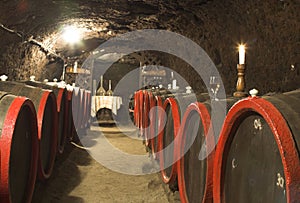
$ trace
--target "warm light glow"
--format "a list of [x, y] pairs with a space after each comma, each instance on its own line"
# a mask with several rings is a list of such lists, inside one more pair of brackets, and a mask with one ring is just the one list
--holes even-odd
[[65, 27], [62, 34], [63, 39], [68, 43], [73, 44], [74, 44], [80, 41], [81, 39], [81, 31], [77, 28], [73, 26], [67, 26], [69, 27]]
[[239, 48], [239, 64], [245, 64], [245, 50], [246, 48], [244, 44], [240, 44], [238, 50]]

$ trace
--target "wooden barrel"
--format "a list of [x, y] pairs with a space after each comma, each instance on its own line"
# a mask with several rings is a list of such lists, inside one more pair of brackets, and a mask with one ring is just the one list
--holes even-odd
[[159, 159], [162, 178], [163, 182], [169, 184], [174, 190], [177, 186], [177, 180], [176, 182], [177, 174], [177, 168], [175, 158], [175, 142], [173, 142], [178, 134], [180, 126], [180, 111], [177, 102], [174, 98], [167, 98], [164, 103], [163, 108], [166, 113], [162, 115], [161, 120], [164, 123], [166, 123], [162, 131], [159, 135], [159, 151], [160, 151], [159, 155]]
[[143, 118], [142, 122], [143, 128], [144, 143], [147, 148], [149, 148], [150, 144], [150, 126], [149, 127], [150, 121], [149, 113], [150, 111], [150, 100], [152, 97], [152, 93], [147, 91], [145, 91], [144, 94], [143, 112]]
[[[209, 112], [207, 106], [203, 103], [197, 102], [189, 105], [184, 114], [179, 134], [178, 142], [176, 143], [176, 147], [178, 155], [178, 185], [181, 202], [186, 203], [191, 202], [195, 203], [212, 202], [212, 184], [214, 152], [215, 141]], [[210, 152], [204, 160], [199, 160], [199, 156], [200, 150], [203, 144], [205, 144], [206, 148], [210, 148]]]
[[151, 142], [150, 140], [151, 145], [151, 149], [152, 155], [154, 159], [158, 159], [160, 157], [156, 154], [159, 150], [159, 143], [158, 139], [159, 135], [162, 131], [163, 129], [163, 125], [159, 122], [161, 122], [160, 118], [162, 117], [163, 109], [163, 105], [162, 100], [160, 96], [155, 96], [153, 99], [153, 103], [151, 103], [152, 108], [156, 108], [152, 111], [151, 118], [151, 123], [150, 127], [151, 135]]
[[0, 166], [1, 170], [0, 174], [0, 202], [5, 203], [17, 203], [21, 202], [30, 203], [34, 189], [35, 181], [36, 180], [38, 153], [38, 142], [37, 121], [35, 109], [32, 102], [24, 97], [18, 97], [10, 95], [5, 92], [0, 92], [0, 129], [1, 127], [0, 150], [1, 157]]
[[[149, 118], [148, 133], [149, 133], [147, 137], [148, 141], [148, 146], [154, 159], [155, 159], [159, 158], [156, 155], [158, 148], [158, 137], [159, 131], [158, 126], [159, 128], [159, 121], [158, 123], [160, 116], [160, 110], [162, 110], [162, 105], [161, 98], [158, 96], [155, 97], [152, 93], [149, 93]], [[158, 98], [160, 102], [157, 101]]]
[[139, 100], [140, 104], [139, 109], [139, 126], [140, 132], [139, 130], [139, 135], [143, 137], [144, 133], [143, 134], [144, 128], [143, 124], [144, 116], [144, 94], [145, 90], [141, 90], [139, 96]]
[[140, 91], [136, 91], [134, 95], [134, 123], [138, 128], [139, 126], [139, 108], [140, 104], [139, 97]]
[[88, 91], [84, 89], [80, 88], [80, 97], [79, 114], [78, 118], [79, 120], [79, 124], [78, 128], [79, 130], [83, 130], [85, 129], [87, 125], [88, 115], [87, 113], [88, 109]]
[[75, 128], [73, 118], [72, 106], [73, 92], [73, 88], [69, 88], [67, 92], [67, 101], [68, 99], [67, 112], [68, 112], [67, 115], [68, 115], [67, 118], [67, 136], [71, 141], [73, 137], [75, 132]]
[[299, 157], [300, 131], [299, 127], [300, 117], [300, 111], [299, 106], [300, 100], [299, 91], [292, 96], [288, 93], [261, 98], [255, 97], [251, 98], [247, 98], [236, 103], [230, 110], [226, 117], [217, 148], [214, 166], [213, 192], [214, 202], [218, 203], [221, 202], [282, 202], [295, 203], [300, 201], [300, 164]]
[[84, 126], [85, 128], [89, 128], [90, 127], [91, 117], [91, 91], [85, 90], [86, 97], [86, 101], [85, 108], [86, 108], [85, 115], [85, 121]]
[[40, 87], [40, 88], [52, 90], [56, 97], [57, 106], [58, 120], [58, 148], [57, 148], [59, 153], [63, 153], [65, 143], [66, 139], [67, 123], [66, 125], [67, 105], [67, 91], [65, 88], [56, 86], [48, 85], [47, 84], [36, 81], [24, 81], [25, 84], [36, 87]]
[[78, 132], [81, 130], [82, 116], [82, 101], [83, 95], [82, 97], [83, 91], [78, 87], [72, 87], [72, 94], [71, 105], [73, 121], [72, 126], [73, 126], [72, 131], [72, 133], [70, 139], [76, 141], [78, 141], [79, 137], [77, 136], [81, 133]]
[[29, 97], [27, 98], [31, 99], [35, 107], [37, 114], [38, 131], [39, 143], [39, 151], [38, 176], [40, 180], [44, 180], [50, 177], [53, 167], [56, 155], [57, 147], [57, 109], [56, 100], [55, 96], [52, 91], [47, 90], [43, 90], [39, 88], [34, 87], [25, 85], [20, 83], [5, 81], [7, 82], [0, 82], [0, 91], [10, 92], [15, 95]]

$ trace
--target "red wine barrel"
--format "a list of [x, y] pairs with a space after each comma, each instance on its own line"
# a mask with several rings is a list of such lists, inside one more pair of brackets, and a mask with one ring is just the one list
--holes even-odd
[[5, 203], [17, 203], [21, 202], [30, 203], [34, 189], [35, 181], [36, 180], [38, 153], [38, 142], [37, 121], [35, 109], [32, 102], [24, 97], [18, 97], [10, 95], [5, 92], [0, 92], [0, 126], [1, 130], [0, 147], [1, 160], [0, 164], [1, 168], [0, 189], [0, 202]]
[[139, 96], [139, 104], [140, 102], [139, 111], [139, 127], [140, 131], [139, 132], [140, 136], [142, 136], [145, 134], [143, 133], [144, 129], [143, 123], [144, 117], [144, 95], [145, 91], [143, 90], [141, 90]]
[[77, 117], [78, 121], [78, 127], [77, 125], [78, 130], [80, 130], [84, 128], [83, 125], [84, 127], [85, 112], [86, 108], [85, 107], [85, 96], [86, 98], [85, 90], [81, 88], [80, 89], [80, 101], [79, 108], [78, 119]]
[[172, 98], [167, 98], [164, 103], [163, 108], [166, 113], [162, 115], [161, 120], [164, 124], [164, 120], [166, 123], [162, 131], [159, 135], [159, 151], [161, 151], [159, 157], [161, 173], [163, 182], [167, 183], [172, 187], [176, 187], [177, 183], [176, 181], [177, 175], [177, 169], [175, 161], [175, 142], [173, 142], [178, 134], [180, 126], [180, 111], [176, 99]]
[[[211, 123], [210, 114], [206, 105], [200, 102], [196, 102], [189, 105], [184, 114], [179, 135], [177, 146], [178, 157], [181, 157], [178, 162], [178, 185], [181, 202], [185, 203], [190, 202], [196, 203], [207, 202], [212, 202], [212, 184], [214, 152], [215, 140]], [[204, 143], [208, 149], [209, 147], [211, 152], [204, 160], [199, 160], [199, 156], [200, 150]]]
[[68, 114], [67, 112], [68, 117], [67, 115], [68, 120], [67, 125], [67, 137], [70, 139], [72, 139], [74, 135], [75, 131], [75, 128], [73, 120], [72, 104], [73, 94], [73, 89], [71, 88], [72, 89], [68, 89], [67, 94], [68, 105], [67, 106], [67, 110]]
[[34, 87], [25, 85], [20, 83], [12, 82], [0, 82], [0, 91], [10, 92], [15, 95], [28, 97], [33, 103], [37, 112], [38, 133], [39, 141], [39, 155], [38, 172], [38, 176], [40, 180], [44, 180], [50, 177], [53, 167], [56, 155], [57, 145], [57, 109], [56, 100], [55, 96], [52, 91], [47, 90], [43, 90], [39, 88]]
[[73, 140], [78, 141], [79, 137], [77, 136], [81, 133], [77, 133], [83, 128], [81, 128], [82, 120], [82, 107], [83, 95], [82, 97], [83, 91], [78, 87], [73, 87], [72, 94], [72, 103], [71, 107], [72, 111], [73, 123], [72, 133], [70, 139]]
[[150, 126], [149, 128], [150, 120], [149, 116], [150, 108], [150, 97], [152, 97], [152, 93], [147, 91], [145, 91], [144, 94], [143, 112], [143, 122], [142, 124], [144, 129], [143, 134], [144, 132], [144, 138], [145, 146], [148, 147], [150, 146], [150, 141], [149, 143], [150, 137]]
[[[155, 96], [150, 91], [149, 96], [149, 121], [148, 128], [147, 143], [151, 153], [154, 159], [157, 159], [156, 153], [157, 151], [157, 138], [158, 132], [157, 134], [158, 128], [158, 122], [159, 118], [156, 116], [160, 113], [159, 112], [157, 105], [156, 107], [157, 103]], [[162, 106], [162, 105], [163, 104], [159, 105]]]
[[157, 153], [159, 149], [158, 143], [158, 135], [162, 132], [163, 128], [161, 123], [160, 125], [160, 118], [162, 117], [162, 113], [163, 105], [162, 100], [160, 96], [156, 96], [153, 98], [153, 102], [151, 104], [152, 108], [156, 108], [152, 111], [151, 120], [150, 130], [151, 132], [151, 142], [150, 140], [151, 145], [151, 149], [152, 155], [154, 159], [158, 159]]
[[139, 97], [140, 91], [136, 91], [134, 95], [134, 123], [138, 128], [139, 126], [139, 108], [140, 104]]
[[64, 88], [56, 86], [48, 85], [47, 84], [36, 81], [25, 81], [24, 83], [31, 86], [38, 87], [45, 89], [47, 89], [52, 90], [56, 97], [57, 106], [58, 118], [58, 148], [57, 148], [59, 153], [63, 153], [66, 137], [67, 125], [66, 121], [67, 107], [67, 90]]
[[214, 202], [218, 203], [221, 202], [281, 202], [294, 203], [299, 202], [300, 196], [300, 168], [299, 151], [300, 135], [299, 124], [300, 120], [299, 97], [300, 91], [293, 96], [288, 94], [282, 94], [261, 98], [255, 97], [251, 98], [247, 98], [236, 103], [230, 110], [226, 118], [220, 137], [216, 152], [214, 167], [213, 192]]
[[86, 90], [85, 92], [86, 94], [86, 103], [85, 108], [86, 106], [85, 118], [85, 122], [84, 126], [85, 128], [89, 128], [90, 127], [91, 113], [91, 91]]
[[86, 128], [87, 116], [87, 90], [80, 88], [81, 95], [80, 99], [80, 103], [79, 110], [80, 112], [78, 116], [79, 124], [78, 129], [80, 130], [84, 130]]

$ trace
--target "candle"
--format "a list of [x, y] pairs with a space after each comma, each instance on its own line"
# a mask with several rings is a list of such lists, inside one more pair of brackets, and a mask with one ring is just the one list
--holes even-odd
[[75, 61], [74, 66], [74, 71], [76, 74], [77, 71], [78, 63], [79, 62]]
[[103, 75], [101, 75], [100, 78], [100, 86], [103, 87]]
[[241, 44], [240, 46], [239, 44], [239, 64], [245, 64], [245, 45]]
[[177, 84], [175, 83], [177, 82], [175, 78], [172, 82], [172, 89], [176, 89]]
[[109, 90], [111, 90], [111, 80], [109, 80]]

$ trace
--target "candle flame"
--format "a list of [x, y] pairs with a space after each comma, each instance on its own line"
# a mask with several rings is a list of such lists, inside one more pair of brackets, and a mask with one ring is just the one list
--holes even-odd
[[238, 48], [239, 52], [240, 52], [243, 51], [241, 52], [245, 51], [246, 47], [246, 45], [244, 44], [240, 44]]

